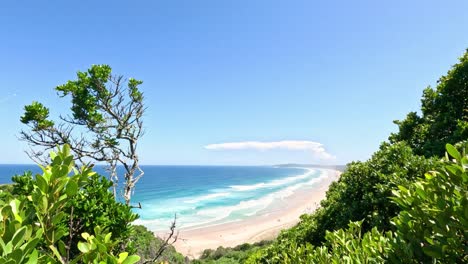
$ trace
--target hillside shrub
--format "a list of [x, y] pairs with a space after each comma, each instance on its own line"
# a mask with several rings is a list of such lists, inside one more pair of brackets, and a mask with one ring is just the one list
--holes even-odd
[[391, 199], [401, 211], [391, 221], [394, 231], [381, 232], [375, 227], [363, 234], [361, 227], [362, 222], [351, 222], [347, 230], [342, 229], [332, 232], [326, 231], [325, 242], [318, 248], [309, 243], [298, 243], [294, 240], [283, 243], [274, 243], [266, 249], [257, 251], [249, 257], [246, 263], [468, 263], [468, 152], [468, 144], [463, 153], [458, 152], [452, 145], [447, 144], [447, 156], [443, 163], [439, 163], [435, 168], [406, 186], [400, 185], [394, 190]]
[[[81, 233], [77, 243], [73, 245], [74, 236], [72, 214], [68, 214], [66, 209], [73, 205], [73, 200], [85, 187], [88, 182], [95, 174], [90, 167], [84, 166], [79, 169], [74, 168], [74, 163], [68, 145], [65, 145], [56, 152], [50, 152], [51, 162], [49, 166], [40, 166], [44, 173], [36, 175], [34, 180], [24, 180], [25, 185], [16, 192], [16, 197], [12, 195], [6, 196], [0, 202], [0, 263], [114, 263], [131, 264], [138, 261], [139, 257], [135, 255], [130, 255], [126, 252], [119, 253], [119, 242], [112, 238], [112, 233], [108, 232], [108, 226], [100, 227], [96, 225], [91, 231]], [[77, 248], [77, 254], [72, 255], [73, 246]]]

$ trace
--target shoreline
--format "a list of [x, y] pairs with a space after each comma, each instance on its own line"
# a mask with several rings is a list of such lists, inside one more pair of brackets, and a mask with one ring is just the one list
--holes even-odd
[[[297, 190], [291, 195], [285, 199], [277, 202], [259, 215], [253, 216], [244, 220], [203, 227], [187, 229], [180, 229], [177, 242], [173, 245], [177, 251], [192, 259], [199, 257], [205, 249], [215, 249], [220, 246], [227, 247], [233, 247], [245, 243], [254, 243], [263, 240], [271, 240], [278, 236], [281, 230], [292, 227], [300, 221], [299, 216], [306, 213], [311, 213], [319, 206], [320, 202], [324, 198], [330, 184], [338, 179], [341, 172], [336, 170], [328, 169], [321, 169], [327, 176], [322, 179], [311, 187]], [[157, 236], [164, 238], [166, 233], [157, 233]]]

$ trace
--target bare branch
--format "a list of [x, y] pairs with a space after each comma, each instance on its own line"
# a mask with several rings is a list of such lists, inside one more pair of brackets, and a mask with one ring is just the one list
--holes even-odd
[[177, 217], [178, 216], [174, 215], [174, 219], [172, 223], [170, 228], [170, 232], [159, 248], [155, 256], [152, 260], [144, 262], [144, 264], [151, 263], [155, 263], [157, 259], [161, 257], [161, 256], [165, 250], [169, 245], [172, 245], [177, 242], [179, 234], [178, 230], [176, 233], [176, 223]]

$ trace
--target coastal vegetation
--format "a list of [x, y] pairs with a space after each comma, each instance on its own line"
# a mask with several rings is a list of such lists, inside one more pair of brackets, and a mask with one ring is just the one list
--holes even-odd
[[[43, 171], [42, 175], [38, 174], [34, 179], [27, 175], [19, 176], [11, 192], [1, 191], [0, 210], [1, 214], [0, 237], [0, 263], [124, 263], [128, 264], [135, 263], [141, 258], [136, 255], [132, 255], [125, 251], [127, 238], [132, 228], [130, 224], [137, 216], [131, 212], [129, 207], [109, 198], [105, 180], [101, 181], [96, 177], [91, 167], [87, 166], [76, 169], [68, 144], [64, 146], [56, 152], [51, 152], [49, 165], [41, 167]], [[101, 199], [108, 208], [100, 207]], [[97, 186], [89, 186], [90, 182], [97, 183]], [[97, 204], [92, 204], [84, 201], [88, 199]], [[98, 206], [100, 210], [96, 210], [93, 206]], [[123, 217], [124, 223], [120, 222]], [[96, 191], [95, 187], [101, 190]], [[109, 230], [114, 230], [114, 234]]]
[[331, 185], [326, 197], [321, 203], [321, 208], [311, 215], [303, 215], [299, 224], [291, 229], [283, 231], [273, 244], [258, 251], [249, 258], [246, 263], [340, 263], [344, 261], [351, 263], [380, 263], [384, 262], [399, 263], [468, 263], [468, 217], [466, 209], [468, 205], [468, 147], [467, 143], [468, 99], [468, 52], [466, 52], [447, 74], [440, 79], [435, 89], [429, 88], [425, 89], [422, 97], [421, 117], [415, 112], [410, 113], [404, 121], [394, 121], [399, 127], [399, 132], [390, 135], [390, 143], [384, 142], [376, 153], [366, 162], [351, 162], [338, 181]]
[[252, 254], [258, 250], [272, 243], [272, 241], [266, 240], [251, 244], [245, 243], [232, 248], [227, 248], [220, 246], [215, 250], [211, 249], [207, 249], [203, 251], [202, 255], [196, 260], [191, 263], [196, 264], [210, 264], [219, 263], [223, 264], [236, 263], [244, 263], [248, 258]]
[[77, 73], [77, 78], [55, 88], [60, 98], [71, 97], [71, 115], [60, 115], [57, 122], [49, 118], [49, 109], [41, 103], [34, 101], [30, 105], [26, 105], [24, 114], [21, 118], [21, 122], [29, 128], [20, 132], [20, 139], [27, 142], [31, 147], [28, 153], [29, 157], [40, 164], [47, 163], [49, 151], [57, 146], [68, 144], [75, 160], [83, 164], [90, 162], [103, 162], [108, 165], [110, 173], [109, 179], [113, 184], [114, 196], [117, 197], [118, 178], [116, 167], [120, 164], [125, 170], [122, 196], [128, 206], [131, 201], [131, 196], [137, 182], [144, 174], [140, 167], [137, 151], [138, 142], [143, 134], [143, 117], [145, 110], [143, 93], [138, 89], [142, 81], [131, 78], [127, 80], [122, 76], [112, 74], [112, 68], [107, 65], [94, 65], [86, 71]]
[[[185, 258], [180, 254], [165, 240], [158, 238], [144, 227], [131, 225], [139, 216], [132, 211], [131, 195], [137, 182], [143, 175], [136, 150], [139, 138], [143, 135], [143, 123], [142, 118], [145, 110], [142, 93], [138, 87], [142, 82], [131, 78], [127, 80], [122, 76], [112, 75], [109, 65], [93, 65], [88, 71], [77, 73], [77, 79], [55, 88], [61, 97], [71, 96], [71, 116], [59, 116], [59, 123], [49, 118], [49, 109], [38, 101], [26, 106], [20, 121], [28, 126], [28, 130], [22, 130], [20, 139], [26, 141], [31, 147], [27, 154], [43, 169], [43, 175], [32, 175], [31, 171], [12, 177], [13, 184], [2, 186], [0, 194], [0, 204], [6, 212], [2, 220], [4, 224], [2, 250], [4, 263], [125, 263], [165, 261], [172, 263], [184, 263]], [[121, 203], [117, 193], [118, 177], [116, 167], [121, 164], [124, 169], [123, 199], [126, 203]], [[94, 172], [92, 162], [106, 162], [111, 175], [108, 179]], [[58, 146], [64, 146], [56, 152], [47, 153]]]
[[[448, 144], [447, 149], [450, 154], [441, 165], [406, 186], [399, 185], [397, 190], [393, 190], [391, 200], [401, 209], [397, 216], [391, 219], [391, 227], [388, 231], [376, 225], [370, 231], [364, 232], [362, 226], [365, 220], [354, 222], [350, 221], [347, 229], [325, 230], [325, 241], [315, 245], [308, 241], [304, 242], [298, 242], [296, 236], [286, 236], [297, 232], [297, 228], [284, 232], [276, 242], [271, 246], [257, 252], [245, 263], [339, 263], [344, 260], [350, 263], [381, 263], [387, 261], [391, 263], [466, 263], [468, 259], [468, 233], [466, 228], [468, 224], [466, 210], [468, 203], [467, 187], [468, 183], [468, 146], [464, 146], [462, 153], [458, 152], [452, 145]], [[309, 223], [303, 220], [297, 227], [308, 228], [301, 226]]]
[[[453, 263], [468, 263], [468, 50], [446, 75], [439, 80], [436, 88], [428, 88], [423, 91], [421, 114], [411, 111], [403, 121], [395, 121], [399, 128], [367, 161], [349, 163], [337, 182], [331, 185], [320, 207], [314, 213], [301, 216], [301, 221], [292, 228], [285, 230], [273, 241], [239, 245], [233, 248], [220, 247], [215, 250], [205, 250], [200, 258], [191, 263]], [[156, 237], [144, 227], [131, 225], [138, 217], [130, 205], [130, 195], [125, 195], [131, 189], [142, 174], [133, 177], [138, 168], [138, 158], [132, 146], [141, 135], [142, 120], [132, 115], [143, 112], [142, 94], [137, 87], [141, 82], [130, 78], [126, 96], [118, 92], [116, 97], [105, 88], [108, 81], [120, 87], [121, 78], [112, 78], [109, 66], [94, 66], [86, 73], [78, 73], [78, 79], [56, 88], [63, 96], [71, 95], [73, 116], [78, 122], [69, 126], [57, 125], [49, 117], [49, 109], [37, 102], [26, 107], [22, 122], [30, 126], [31, 131], [22, 133], [23, 138], [34, 145], [34, 138], [56, 139], [53, 144], [46, 140], [35, 144], [48, 149], [61, 145], [45, 159], [43, 151], [30, 153], [34, 157], [43, 159], [42, 174], [27, 173], [13, 177], [13, 184], [0, 187], [0, 263], [152, 263], [156, 262], [183, 263], [190, 262], [163, 240]], [[120, 161], [127, 170], [124, 197], [125, 203], [119, 202], [110, 190], [117, 183], [93, 172], [93, 165], [86, 165], [84, 158], [108, 162], [112, 169]], [[81, 139], [62, 137], [64, 133], [73, 131], [75, 124], [97, 136], [84, 139], [87, 143], [83, 145], [77, 144]], [[122, 142], [128, 142], [129, 153], [119, 152]], [[107, 109], [116, 109], [124, 110], [115, 118]], [[129, 104], [120, 104], [129, 97]]]
[[468, 76], [468, 52], [465, 53], [446, 75], [440, 78], [436, 88], [427, 87], [423, 92], [421, 103], [421, 116], [414, 112], [410, 112], [404, 120], [398, 121], [393, 121], [398, 125], [399, 131], [390, 135], [389, 139], [391, 143], [403, 141], [407, 143], [413, 150], [415, 154], [427, 157], [435, 156], [440, 157], [444, 155], [446, 143], [454, 144], [468, 139], [468, 86], [467, 82]]
[[133, 252], [141, 258], [139, 263], [161, 263], [182, 264], [187, 263], [189, 260], [180, 253], [178, 253], [174, 247], [169, 244], [165, 244], [165, 240], [158, 237], [152, 232], [145, 227], [140, 225], [134, 225], [129, 240], [132, 244], [134, 250]]

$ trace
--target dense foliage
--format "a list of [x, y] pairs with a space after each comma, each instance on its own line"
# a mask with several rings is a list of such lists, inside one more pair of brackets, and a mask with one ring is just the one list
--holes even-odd
[[[57, 153], [51, 153], [53, 158], [51, 165], [43, 168], [45, 174], [34, 176], [29, 172], [12, 177], [14, 184], [0, 186], [0, 210], [3, 216], [0, 223], [4, 223], [5, 229], [0, 228], [0, 233], [4, 248], [0, 249], [4, 258], [0, 258], [0, 263], [10, 263], [2, 261], [11, 260], [15, 263], [75, 263], [154, 263], [155, 258], [157, 263], [187, 263], [186, 258], [181, 254], [176, 252], [173, 246], [168, 245], [156, 260], [157, 254], [163, 244], [162, 240], [142, 226], [130, 225], [138, 216], [132, 212], [130, 207], [115, 200], [113, 195], [109, 190], [112, 183], [105, 178], [93, 172], [91, 167], [83, 167], [77, 170], [73, 168], [74, 164], [67, 145]], [[137, 254], [132, 256], [122, 250]], [[74, 170], [75, 176], [68, 176]], [[16, 239], [15, 236], [22, 236], [22, 239]], [[11, 220], [13, 216], [16, 221]]]
[[244, 263], [249, 256], [261, 248], [266, 246], [272, 243], [271, 241], [261, 241], [256, 243], [252, 244], [245, 243], [232, 248], [225, 248], [221, 246], [215, 250], [209, 249], [204, 250], [204, 251], [199, 259], [192, 262], [194, 264], [210, 264], [217, 263], [221, 264], [240, 263]]
[[447, 159], [433, 171], [426, 173], [425, 178], [420, 178], [406, 187], [399, 185], [392, 198], [402, 211], [391, 221], [396, 231], [381, 232], [375, 227], [370, 231], [363, 233], [361, 229], [361, 222], [351, 222], [346, 230], [340, 229], [334, 232], [326, 231], [325, 242], [318, 248], [309, 243], [298, 243], [294, 240], [287, 243], [276, 243], [264, 250], [258, 251], [249, 258], [246, 263], [381, 263], [385, 262], [396, 263], [468, 263], [468, 257], [468, 196], [468, 151], [461, 154], [451, 145], [447, 145], [447, 149], [454, 160]]
[[[84, 232], [91, 233], [97, 227], [105, 227], [107, 231], [112, 233], [115, 240], [119, 242], [119, 248], [129, 247], [128, 249], [132, 250], [132, 244], [128, 245], [128, 238], [133, 229], [131, 224], [138, 216], [132, 212], [130, 207], [120, 203], [114, 199], [113, 195], [109, 190], [112, 184], [105, 178], [95, 173], [88, 177], [76, 194], [72, 196], [62, 209], [66, 216], [60, 224], [68, 227], [69, 236], [62, 238], [63, 242], [68, 243], [70, 250], [70, 255], [73, 256], [79, 253], [77, 245], [81, 238], [80, 234]], [[37, 181], [29, 171], [22, 175], [14, 176], [12, 179], [14, 183], [12, 187], [12, 194], [26, 201], [28, 196], [37, 184]]]
[[[321, 206], [314, 214], [302, 216], [300, 224], [288, 230], [283, 231], [275, 242], [275, 245], [303, 244], [307, 242], [318, 247], [326, 238], [326, 232], [346, 228], [350, 221], [362, 221], [360, 228], [364, 233], [375, 227], [381, 231], [387, 231], [391, 229], [390, 219], [396, 216], [400, 210], [398, 206], [390, 202], [388, 198], [392, 194], [392, 190], [396, 189], [398, 185], [406, 185], [433, 167], [437, 161], [414, 155], [409, 147], [402, 143], [391, 145], [384, 143], [379, 150], [367, 162], [354, 162], [348, 165], [347, 170], [343, 173], [338, 181], [333, 183], [327, 192], [326, 199], [321, 202]], [[268, 256], [273, 257], [276, 253], [272, 251]]]
[[447, 263], [468, 262], [468, 143], [464, 147], [461, 154], [452, 145], [448, 144], [447, 148], [448, 154], [444, 166], [438, 166], [435, 170], [425, 174], [425, 179], [418, 180], [407, 188], [400, 186], [398, 191], [394, 191], [395, 196], [391, 198], [402, 208], [402, 212], [393, 221], [396, 228], [396, 239], [393, 245], [395, 249], [395, 258], [400, 258], [403, 262], [410, 263], [415, 259], [425, 263], [435, 260], [440, 263]]
[[276, 246], [269, 247], [267, 251], [256, 251], [245, 263], [249, 264], [258, 263], [286, 263], [290, 264], [299, 263], [383, 263], [388, 256], [391, 249], [390, 245], [391, 233], [383, 234], [375, 228], [368, 232], [362, 234], [361, 226], [362, 222], [350, 222], [349, 226], [346, 230], [342, 229], [332, 232], [327, 232], [325, 238], [323, 245], [319, 247], [315, 247], [309, 243], [301, 244], [294, 242], [283, 245], [280, 244]]
[[468, 138], [468, 50], [459, 60], [458, 64], [454, 65], [447, 75], [440, 78], [435, 89], [429, 87], [425, 89], [421, 101], [422, 105], [421, 109], [422, 117], [415, 112], [410, 112], [404, 120], [395, 122], [399, 127], [399, 132], [392, 134], [389, 138], [391, 142], [405, 141], [411, 146], [416, 154], [428, 156], [442, 156], [444, 152], [445, 143], [455, 144]]
[[[154, 233], [150, 231], [145, 227], [140, 225], [136, 225], [129, 239], [135, 247], [136, 252], [134, 253], [141, 257], [141, 260], [137, 263], [143, 263], [148, 262], [154, 260], [157, 254], [163, 243], [163, 239], [156, 237]], [[182, 254], [178, 253], [172, 245], [168, 245], [163, 252], [157, 259], [158, 263], [162, 263], [181, 264], [189, 262]]]
[[[380, 149], [367, 162], [354, 162], [349, 165], [338, 181], [332, 184], [320, 208], [313, 215], [303, 215], [299, 224], [294, 228], [284, 231], [272, 245], [258, 251], [249, 258], [248, 263], [362, 263], [379, 263], [387, 261], [394, 263], [424, 263], [428, 262], [445, 263], [468, 262], [467, 255], [468, 244], [467, 199], [468, 181], [465, 176], [468, 165], [466, 153], [459, 154], [451, 144], [447, 145], [447, 151], [454, 160], [438, 161], [444, 154], [445, 144], [466, 141], [468, 137], [468, 51], [445, 76], [440, 79], [436, 89], [427, 88], [424, 92], [422, 102], [422, 117], [414, 112], [408, 114], [405, 120], [396, 122], [399, 126], [399, 132], [390, 136], [390, 143], [383, 143]], [[421, 178], [427, 170], [426, 178]]]
[[[34, 180], [28, 177], [19, 177], [22, 185], [11, 194], [3, 193], [0, 202], [0, 263], [121, 263], [130, 264], [138, 261], [139, 257], [135, 255], [130, 255], [126, 252], [119, 253], [119, 241], [114, 239], [109, 231], [111, 227], [95, 215], [91, 220], [96, 219], [96, 223], [91, 221], [90, 225], [83, 227], [82, 232], [78, 234], [75, 228], [77, 218], [73, 214], [74, 202], [79, 200], [87, 185], [93, 178], [95, 174], [90, 167], [83, 166], [79, 170], [74, 168], [73, 157], [67, 144], [56, 153], [51, 152], [51, 164], [42, 168], [43, 174], [36, 175]], [[100, 202], [95, 200], [98, 206]], [[103, 224], [101, 227], [97, 223]]]

